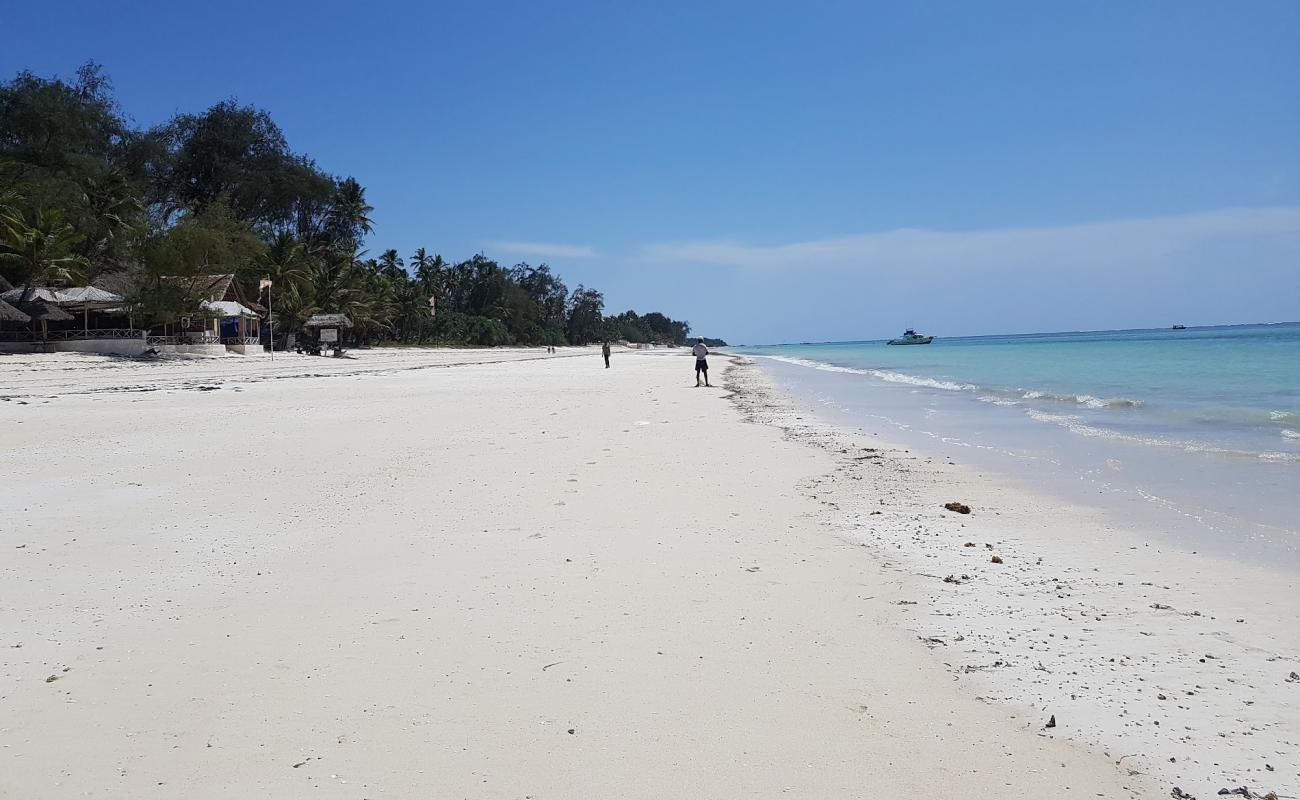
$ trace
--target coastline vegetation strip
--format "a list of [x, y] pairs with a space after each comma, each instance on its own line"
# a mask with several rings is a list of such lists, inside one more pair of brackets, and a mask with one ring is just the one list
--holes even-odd
[[691, 326], [658, 312], [606, 314], [602, 292], [582, 284], [572, 289], [546, 263], [505, 266], [482, 254], [452, 264], [422, 246], [405, 258], [392, 248], [372, 256], [362, 247], [375, 228], [364, 186], [357, 179], [329, 174], [308, 155], [294, 152], [268, 112], [227, 99], [199, 113], [180, 113], [156, 127], [137, 129], [115, 98], [110, 81], [99, 65], [87, 62], [70, 81], [22, 72], [0, 86], [0, 290], [21, 289], [21, 302], [48, 286], [92, 285], [125, 298], [111, 313], [148, 328], [176, 330], [179, 323], [215, 316], [206, 304], [213, 277], [233, 274], [233, 298], [265, 319], [273, 315], [276, 335], [299, 332], [314, 313], [342, 313], [353, 323], [343, 334], [345, 344], [544, 345], [584, 344], [600, 340], [684, 344]]

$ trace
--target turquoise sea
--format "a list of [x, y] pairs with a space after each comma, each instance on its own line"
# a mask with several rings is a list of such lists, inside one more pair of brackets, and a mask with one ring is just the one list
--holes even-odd
[[1207, 544], [1245, 556], [1283, 557], [1300, 566], [1300, 323], [1192, 328], [940, 338], [930, 345], [888, 346], [882, 341], [778, 345], [735, 348], [758, 357], [788, 387], [835, 423], [889, 434], [898, 441], [954, 455], [1054, 491], [1105, 505], [1130, 522], [1157, 526], [1198, 546]]

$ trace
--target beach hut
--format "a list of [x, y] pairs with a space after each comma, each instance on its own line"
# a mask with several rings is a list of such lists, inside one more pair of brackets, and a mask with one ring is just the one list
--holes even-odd
[[8, 322], [22, 324], [29, 324], [31, 320], [30, 316], [20, 310], [7, 302], [0, 300], [0, 330], [3, 330], [3, 323]]
[[178, 321], [179, 339], [183, 341], [209, 343], [221, 343], [239, 348], [260, 345], [260, 325], [266, 309], [244, 296], [236, 281], [233, 273], [188, 276], [166, 276], [162, 278], [164, 284], [179, 292], [183, 301], [195, 310]]
[[78, 309], [82, 312], [83, 331], [88, 334], [90, 329], [89, 318], [92, 310], [101, 312], [120, 308], [125, 300], [124, 296], [93, 286], [66, 288], [57, 292], [57, 301], [61, 308], [74, 314]]
[[[133, 329], [124, 307], [125, 299], [122, 295], [94, 286], [63, 287], [31, 286], [0, 291], [0, 299], [27, 311], [26, 304], [30, 302], [45, 305], [36, 318], [43, 324], [39, 336], [29, 332], [26, 338], [12, 333], [3, 338], [9, 341], [51, 343], [56, 350], [86, 352], [126, 354], [138, 353], [143, 343], [143, 331]], [[56, 314], [48, 309], [57, 309], [64, 314]]]
[[41, 340], [48, 339], [48, 322], [65, 322], [75, 320], [74, 316], [63, 310], [56, 305], [44, 299], [36, 299], [16, 305], [17, 310], [27, 316], [31, 322], [40, 322], [41, 328]]
[[314, 334], [317, 353], [328, 347], [333, 349], [335, 358], [342, 355], [342, 330], [353, 326], [346, 314], [336, 313], [331, 314], [314, 314], [303, 324], [304, 330]]
[[235, 300], [222, 300], [216, 301], [206, 300], [201, 303], [202, 308], [216, 315], [218, 322], [221, 341], [227, 348], [243, 353], [247, 347], [260, 347], [260, 333], [261, 315], [255, 310]]
[[92, 286], [62, 288], [48, 287], [34, 287], [12, 288], [0, 294], [0, 300], [10, 303], [20, 303], [28, 301], [38, 301], [56, 306], [72, 315], [81, 312], [83, 325], [83, 334], [90, 335], [89, 315], [92, 310], [100, 311], [120, 307], [124, 300], [123, 296]]
[[9, 303], [0, 299], [0, 322], [11, 322], [26, 323], [30, 322], [30, 317]]

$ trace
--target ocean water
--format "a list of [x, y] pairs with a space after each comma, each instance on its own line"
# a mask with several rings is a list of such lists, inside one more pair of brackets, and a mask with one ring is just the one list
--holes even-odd
[[887, 346], [881, 341], [743, 347], [807, 404], [837, 424], [877, 431], [895, 440], [962, 460], [1111, 511], [1123, 523], [1155, 528], [1194, 547], [1212, 547], [1230, 554], [1300, 565], [1300, 323], [1195, 328], [946, 338], [921, 346]]

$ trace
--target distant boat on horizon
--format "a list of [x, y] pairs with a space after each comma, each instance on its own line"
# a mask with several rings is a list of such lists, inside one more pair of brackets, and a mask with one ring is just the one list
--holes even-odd
[[908, 328], [901, 337], [887, 341], [887, 345], [920, 345], [932, 343], [934, 337], [921, 335], [917, 333], [912, 329]]
[[1185, 330], [1186, 326], [1182, 324], [1175, 324], [1172, 326], [1172, 330]]

